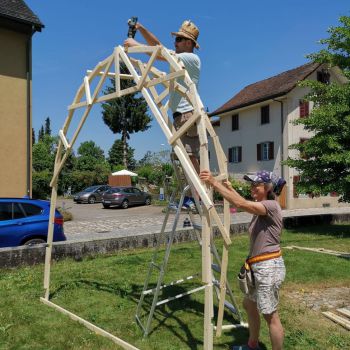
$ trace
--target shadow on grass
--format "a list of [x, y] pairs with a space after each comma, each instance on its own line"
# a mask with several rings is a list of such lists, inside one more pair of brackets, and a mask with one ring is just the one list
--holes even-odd
[[315, 224], [303, 225], [303, 218], [299, 218], [300, 222], [300, 226], [296, 227], [289, 227], [284, 224], [284, 228], [288, 230], [289, 232], [294, 233], [305, 233], [319, 235], [325, 235], [334, 237], [339, 238], [350, 238], [350, 224], [343, 224], [345, 225], [327, 223], [323, 224], [317, 221], [316, 220]]

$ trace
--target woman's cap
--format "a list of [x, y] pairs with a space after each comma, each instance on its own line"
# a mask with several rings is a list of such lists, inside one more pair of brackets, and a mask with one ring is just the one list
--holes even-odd
[[191, 40], [195, 43], [195, 47], [198, 49], [200, 47], [197, 41], [199, 34], [199, 30], [197, 26], [191, 21], [189, 20], [185, 20], [180, 27], [178, 32], [171, 32], [171, 35], [179, 37], [183, 37]]
[[266, 184], [271, 183], [273, 186], [273, 192], [278, 195], [280, 194], [286, 182], [282, 177], [279, 177], [275, 174], [273, 172], [269, 172], [265, 170], [261, 170], [263, 171], [259, 171], [255, 174], [251, 175], [244, 175], [244, 180], [245, 180], [252, 183], [262, 183]]

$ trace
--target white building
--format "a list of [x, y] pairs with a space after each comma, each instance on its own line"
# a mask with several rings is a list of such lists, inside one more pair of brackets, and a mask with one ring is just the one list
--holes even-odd
[[[245, 173], [252, 173], [263, 169], [274, 172], [286, 179], [287, 183], [283, 192], [280, 197], [281, 206], [289, 209], [314, 207], [339, 206], [338, 197], [333, 194], [323, 197], [312, 198], [307, 195], [297, 194], [295, 190], [295, 184], [299, 179], [297, 170], [281, 165], [281, 160], [286, 160], [289, 156], [294, 158], [298, 156], [297, 151], [288, 149], [289, 145], [304, 141], [310, 138], [310, 133], [303, 129], [302, 125], [292, 125], [293, 121], [301, 117], [307, 117], [313, 105], [302, 100], [308, 90], [297, 86], [298, 82], [306, 79], [311, 80], [318, 80], [325, 83], [330, 82], [344, 83], [346, 79], [338, 68], [325, 69], [326, 67], [317, 63], [309, 63], [270, 78], [248, 85], [210, 115], [220, 118], [212, 122], [228, 160], [228, 171], [234, 178], [241, 179]], [[210, 166], [212, 170], [218, 169], [216, 159], [210, 158]], [[210, 144], [210, 154], [215, 154]]]

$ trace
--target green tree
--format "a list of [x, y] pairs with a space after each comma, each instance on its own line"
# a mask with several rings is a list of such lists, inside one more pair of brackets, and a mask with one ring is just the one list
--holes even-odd
[[105, 159], [104, 152], [100, 147], [96, 145], [94, 141], [86, 141], [81, 143], [77, 151], [78, 154], [76, 164], [76, 170], [83, 171], [95, 171], [98, 165], [107, 168], [109, 168], [108, 164]]
[[[102, 114], [104, 123], [110, 128], [113, 133], [117, 134], [121, 134], [121, 139], [123, 146], [123, 164], [127, 169], [128, 165], [128, 146], [127, 142], [130, 138], [130, 134], [146, 130], [150, 128], [151, 117], [147, 113], [148, 106], [145, 100], [138, 92], [134, 94], [131, 94], [102, 103]], [[111, 86], [107, 86], [103, 93], [106, 95], [115, 92], [115, 80], [111, 79]], [[121, 82], [121, 89], [125, 89], [136, 85], [130, 80], [123, 80]], [[121, 73], [129, 73], [126, 67], [121, 67]]]
[[39, 131], [38, 136], [38, 141], [43, 141], [44, 136], [45, 134], [43, 125], [42, 125]]
[[[311, 92], [304, 99], [314, 102], [314, 106], [308, 118], [299, 118], [295, 123], [303, 125], [306, 130], [310, 131], [313, 136], [304, 143], [291, 145], [290, 148], [297, 150], [302, 154], [302, 158], [290, 158], [284, 163], [297, 169], [301, 176], [301, 180], [298, 184], [298, 192], [326, 195], [331, 192], [338, 192], [341, 201], [350, 202], [350, 86], [349, 81], [341, 85], [334, 82], [327, 84], [316, 81], [304, 81], [299, 85], [310, 88]], [[319, 42], [327, 47], [309, 56], [315, 62], [323, 63], [329, 67], [338, 66], [346, 77], [350, 79], [350, 17], [344, 16], [340, 18], [340, 26], [332, 27], [328, 30], [329, 38]]]
[[57, 143], [57, 138], [46, 135], [44, 135], [37, 143], [33, 145], [32, 156], [32, 164], [33, 170], [39, 172], [45, 170], [52, 171], [54, 166], [55, 152], [55, 147]]
[[50, 119], [48, 116], [45, 121], [45, 125], [44, 134], [47, 135], [51, 136], [51, 132]]
[[[116, 140], [113, 144], [108, 153], [109, 156], [108, 161], [111, 166], [114, 169], [115, 166], [124, 164], [123, 159], [123, 148], [124, 148], [122, 140]], [[133, 169], [135, 168], [136, 162], [134, 158], [134, 149], [131, 147], [127, 145], [127, 159], [128, 169], [134, 170]]]

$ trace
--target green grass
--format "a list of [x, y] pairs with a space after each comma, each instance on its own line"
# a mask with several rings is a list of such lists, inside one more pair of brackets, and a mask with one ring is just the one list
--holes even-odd
[[[61, 306], [140, 348], [149, 350], [154, 349], [186, 349], [199, 350], [203, 348], [203, 292], [197, 293], [161, 307], [156, 311], [150, 336], [144, 340], [141, 331], [134, 321], [134, 316], [138, 299], [140, 295], [152, 250], [139, 250], [91, 258], [87, 258], [80, 262], [69, 260], [53, 263], [51, 277], [51, 301]], [[58, 349], [119, 349], [113, 342], [92, 332], [66, 316], [41, 303], [39, 299], [43, 294], [42, 282], [44, 265], [10, 270], [0, 268], [0, 349]], [[284, 254], [287, 270], [287, 278], [281, 292], [280, 314], [285, 330], [285, 349], [341, 349], [350, 348], [350, 336], [348, 332], [323, 317], [320, 312], [309, 310], [288, 295], [295, 290], [312, 290], [329, 287], [350, 286], [350, 264], [349, 260], [323, 254], [285, 249]], [[322, 247], [335, 250], [350, 251], [350, 225], [334, 225], [284, 231], [282, 246], [295, 245], [314, 247]], [[201, 271], [201, 253], [197, 244], [190, 243], [174, 246], [171, 256], [165, 282]], [[248, 236], [234, 236], [230, 253], [229, 278], [240, 305], [242, 297], [236, 285], [235, 276], [246, 255], [248, 247]], [[236, 330], [224, 333], [222, 337], [214, 339], [214, 349], [230, 349], [232, 345], [246, 342], [248, 334], [246, 330]], [[271, 347], [265, 322], [262, 322], [261, 340], [267, 350]], [[169, 294], [184, 291], [188, 285], [181, 285], [168, 290]], [[225, 315], [225, 323], [232, 321], [229, 315]], [[191, 286], [198, 285], [200, 281], [193, 281]], [[219, 239], [217, 246], [222, 245]]]

